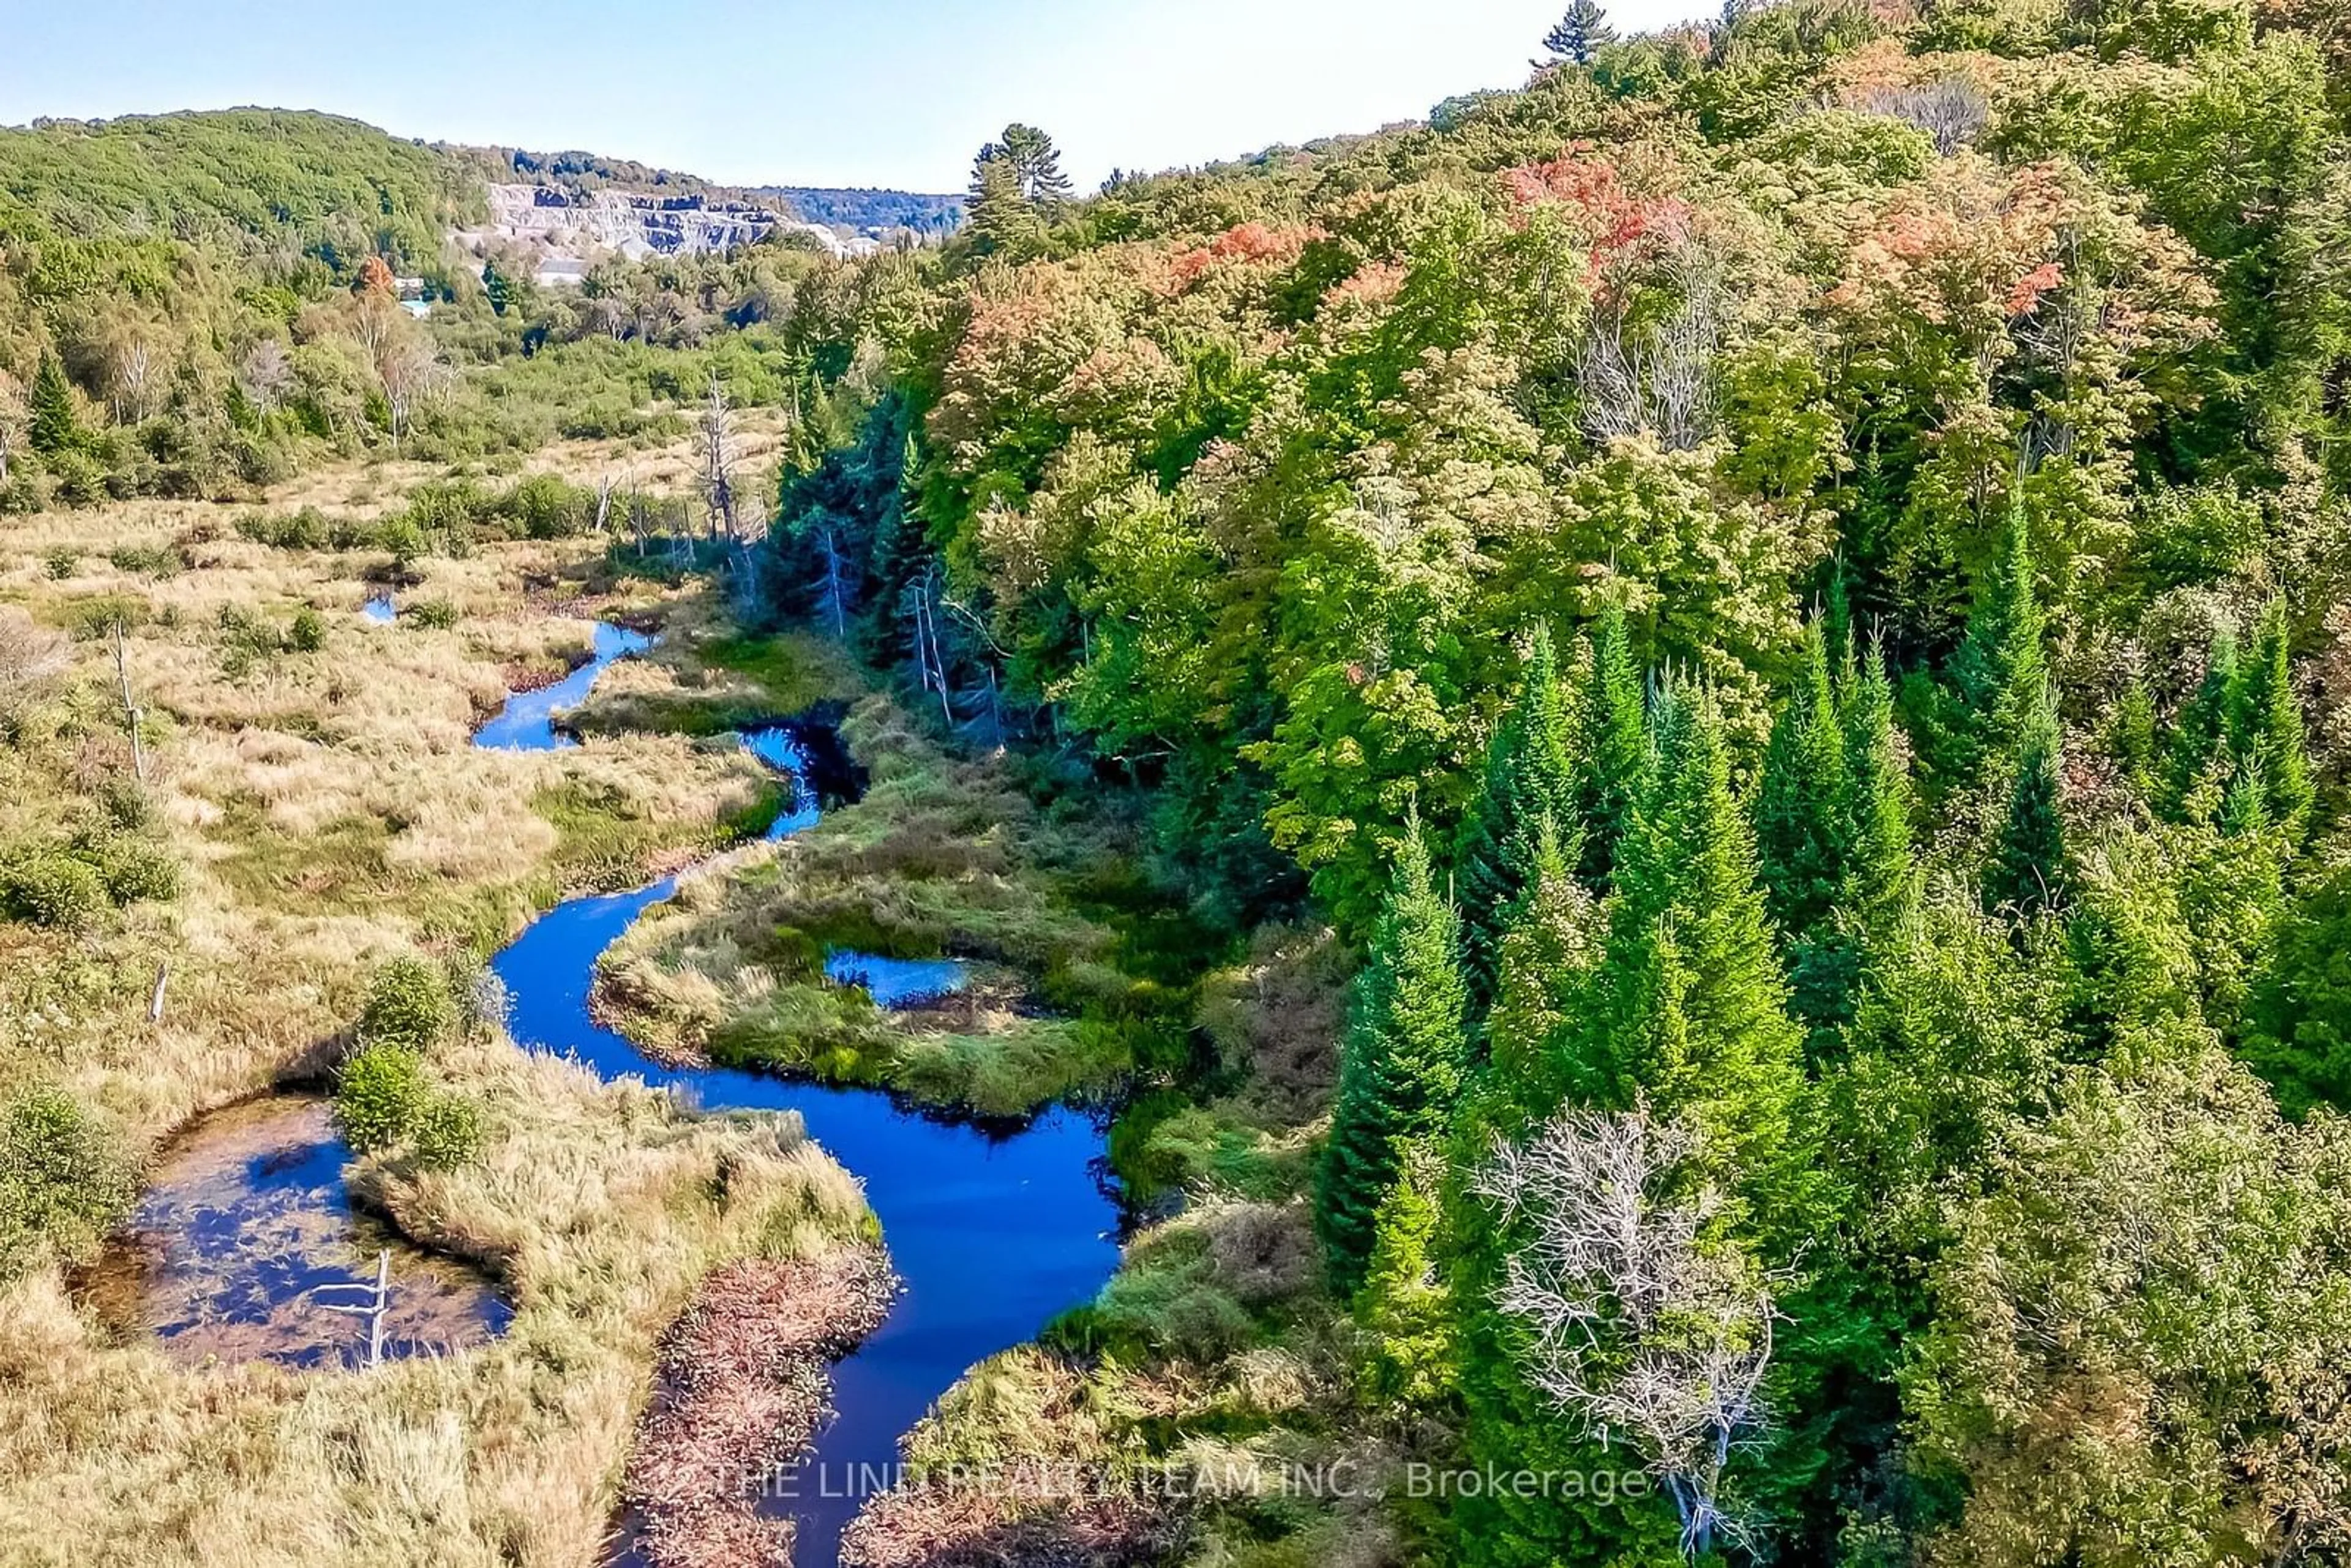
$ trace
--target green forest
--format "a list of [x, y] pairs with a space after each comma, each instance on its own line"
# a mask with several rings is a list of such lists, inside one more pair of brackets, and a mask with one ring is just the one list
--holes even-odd
[[[1693, 1562], [2099, 1568], [2337, 1563], [2351, 1555], [2351, 8], [2322, 0], [1733, 0], [1715, 20], [1621, 38], [1593, 0], [1576, 0], [1524, 89], [1448, 99], [1419, 123], [1075, 191], [1046, 131], [1015, 123], [977, 155], [965, 223], [928, 246], [846, 261], [779, 239], [722, 256], [600, 262], [580, 290], [552, 290], [444, 245], [481, 201], [474, 165], [341, 120], [254, 110], [0, 131], [0, 533], [38, 516], [148, 497], [230, 502], [327, 464], [412, 459], [448, 475], [365, 538], [405, 559], [471, 549], [453, 496], [538, 538], [587, 528], [590, 494], [466, 491], [559, 438], [651, 442], [689, 431], [705, 397], [772, 414], [783, 433], [756, 552], [714, 552], [740, 637], [832, 641], [886, 680], [925, 758], [1007, 758], [1034, 799], [1023, 850], [1093, 816], [1131, 827], [1138, 876], [1171, 915], [1066, 1046], [1144, 1224], [1104, 1293], [951, 1395], [908, 1442], [918, 1465], [1040, 1459], [1379, 1477], [1373, 1489], [1212, 1488], [1121, 1531], [1071, 1503], [1037, 1501], [1018, 1532], [904, 1561], [1615, 1567]], [[428, 315], [398, 310], [392, 278], [423, 277]]]

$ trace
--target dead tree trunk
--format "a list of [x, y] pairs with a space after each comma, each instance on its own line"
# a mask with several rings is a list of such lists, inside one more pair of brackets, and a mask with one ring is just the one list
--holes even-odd
[[368, 1292], [368, 1300], [353, 1303], [318, 1303], [324, 1311], [366, 1316], [370, 1322], [370, 1338], [367, 1365], [376, 1367], [381, 1364], [385, 1332], [385, 1319], [390, 1302], [390, 1252], [380, 1251], [378, 1275], [372, 1287], [358, 1282], [328, 1285], [319, 1288], [322, 1291], [359, 1291]]
[[133, 698], [127, 662], [127, 648], [124, 622], [118, 618], [114, 626], [115, 654], [120, 694], [132, 755], [135, 779], [142, 785], [146, 782], [146, 768], [141, 727], [141, 714]]
[[715, 371], [710, 379], [708, 398], [703, 420], [704, 478], [710, 530], [714, 536], [722, 531], [731, 539], [736, 531], [736, 509], [731, 483], [732, 444], [729, 412], [725, 391]]

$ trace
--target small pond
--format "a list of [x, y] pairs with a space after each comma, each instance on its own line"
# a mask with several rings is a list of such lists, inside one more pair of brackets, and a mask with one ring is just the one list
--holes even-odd
[[827, 954], [825, 975], [834, 984], [864, 988], [877, 1006], [890, 1010], [919, 1007], [964, 991], [971, 982], [968, 966], [961, 959], [900, 959], [835, 948]]
[[[154, 1333], [172, 1358], [191, 1364], [265, 1360], [307, 1368], [355, 1364], [365, 1357], [366, 1319], [320, 1309], [319, 1287], [375, 1278], [379, 1250], [392, 1251], [392, 1305], [386, 1318], [386, 1355], [392, 1358], [461, 1351], [503, 1333], [512, 1312], [482, 1276], [451, 1260], [422, 1252], [350, 1205], [341, 1172], [352, 1155], [333, 1128], [327, 1101], [279, 1095], [249, 1101], [203, 1118], [173, 1142], [125, 1233], [111, 1245], [89, 1286], [103, 1316], [124, 1326]], [[323, 1300], [352, 1302], [360, 1292], [329, 1291]]]
[[370, 598], [361, 605], [360, 613], [368, 621], [376, 624], [392, 624], [398, 616], [396, 603], [392, 592], [381, 591]]

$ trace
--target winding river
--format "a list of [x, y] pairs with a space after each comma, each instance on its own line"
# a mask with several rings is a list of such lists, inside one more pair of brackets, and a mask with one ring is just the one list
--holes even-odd
[[[707, 1109], [797, 1112], [812, 1137], [862, 1181], [904, 1291], [883, 1326], [835, 1369], [836, 1417], [819, 1436], [813, 1452], [779, 1488], [776, 1507], [797, 1520], [797, 1568], [833, 1568], [842, 1531], [864, 1500], [888, 1484], [898, 1440], [974, 1363], [1033, 1337], [1060, 1312], [1091, 1300], [1117, 1265], [1116, 1209], [1101, 1179], [1103, 1135], [1088, 1118], [1055, 1110], [1009, 1135], [913, 1113], [880, 1092], [835, 1088], [721, 1069], [664, 1070], [591, 1017], [588, 1004], [598, 958], [644, 911], [674, 895], [674, 876], [629, 893], [570, 900], [540, 917], [492, 961], [509, 993], [512, 1038], [524, 1048], [571, 1056], [605, 1077], [638, 1077]], [[554, 716], [582, 700], [601, 669], [650, 645], [641, 634], [600, 626], [593, 660], [558, 686], [517, 695], [476, 735], [476, 745], [538, 750], [569, 745]], [[801, 832], [820, 820], [820, 805], [800, 730], [784, 725], [745, 736], [745, 744], [790, 781], [793, 793], [769, 836]], [[866, 982], [886, 1005], [900, 970], [846, 954], [833, 963], [835, 976]], [[956, 984], [953, 970], [926, 967], [905, 997]]]

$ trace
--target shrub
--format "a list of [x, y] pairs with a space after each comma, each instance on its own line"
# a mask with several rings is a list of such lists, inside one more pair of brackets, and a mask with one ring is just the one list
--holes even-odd
[[411, 1132], [418, 1162], [428, 1169], [447, 1170], [469, 1162], [477, 1155], [483, 1137], [480, 1114], [475, 1103], [455, 1094], [440, 1094], [428, 1099], [416, 1114]]
[[338, 1129], [355, 1152], [367, 1155], [392, 1145], [412, 1133], [432, 1100], [421, 1058], [415, 1051], [399, 1045], [371, 1044], [345, 1061], [339, 1076], [334, 1118]]
[[378, 545], [392, 556], [394, 569], [405, 574], [416, 560], [426, 553], [429, 542], [425, 532], [405, 514], [390, 519], [381, 527], [377, 540]]
[[41, 1087], [23, 1094], [0, 1110], [0, 1282], [17, 1275], [36, 1260], [43, 1245], [66, 1259], [84, 1255], [120, 1222], [136, 1191], [130, 1163], [99, 1120], [73, 1097], [56, 1088]]
[[60, 851], [36, 852], [0, 870], [0, 901], [13, 917], [41, 925], [73, 929], [89, 924], [109, 906], [108, 887], [96, 868]]
[[142, 841], [127, 837], [115, 839], [102, 850], [98, 868], [109, 896], [120, 906], [141, 902], [165, 902], [176, 897], [180, 886], [178, 863], [158, 846]]
[[48, 552], [44, 559], [45, 570], [48, 578], [54, 580], [62, 580], [71, 578], [78, 568], [78, 558], [70, 549], [59, 548]]
[[455, 627], [461, 618], [457, 608], [447, 601], [420, 601], [406, 609], [405, 615], [418, 624], [433, 630], [446, 630]]
[[385, 962], [371, 978], [359, 1024], [359, 1039], [368, 1046], [388, 1045], [422, 1052], [443, 1040], [457, 1023], [456, 1009], [443, 971], [423, 959], [403, 956]]
[[315, 609], [305, 607], [296, 613], [290, 626], [287, 640], [289, 646], [297, 652], [312, 653], [319, 651], [326, 643], [326, 628], [324, 620]]

